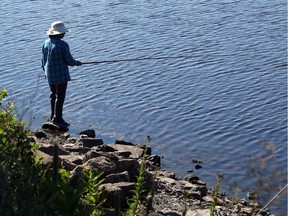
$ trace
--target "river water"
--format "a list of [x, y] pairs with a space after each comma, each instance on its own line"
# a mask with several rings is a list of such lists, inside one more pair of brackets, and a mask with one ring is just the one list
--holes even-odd
[[[234, 188], [241, 187], [240, 198], [257, 186], [257, 179], [250, 175], [259, 161], [259, 154], [263, 155], [266, 151], [264, 143], [268, 143], [277, 148], [271, 153], [266, 169], [257, 167], [262, 176], [276, 187], [270, 187], [270, 193], [263, 197], [263, 202], [267, 202], [278, 190], [286, 184], [287, 162], [287, 8], [285, 0], [156, 0], [76, 0], [72, 1], [2, 0], [0, 13], [1, 25], [0, 88], [8, 88], [9, 100], [16, 101], [16, 111], [19, 117], [28, 122], [31, 130], [39, 128], [49, 114], [49, 89], [40, 66], [42, 44], [47, 37], [46, 32], [54, 20], [63, 20], [72, 31], [65, 36], [64, 40], [69, 43], [72, 55], [82, 62], [141, 58], [186, 57], [182, 58], [96, 64], [70, 68], [72, 80], [69, 84], [64, 111], [64, 117], [71, 125], [70, 131], [73, 136], [83, 129], [95, 129], [97, 135], [107, 143], [120, 139], [136, 143], [145, 143], [147, 134], [152, 137], [151, 145], [154, 154], [162, 156], [162, 168], [174, 171], [180, 176], [186, 175], [188, 170], [192, 170], [211, 187], [215, 184], [217, 174], [224, 175], [222, 190], [234, 196]], [[285, 194], [270, 205], [271, 209], [281, 214], [287, 211]], [[192, 162], [195, 158], [201, 160], [203, 168], [196, 171]], [[286, 177], [279, 178], [275, 173], [284, 173]]]

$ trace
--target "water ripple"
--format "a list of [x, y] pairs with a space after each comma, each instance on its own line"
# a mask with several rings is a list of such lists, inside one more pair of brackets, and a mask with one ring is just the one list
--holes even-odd
[[[262, 139], [277, 145], [276, 158], [272, 167], [285, 167], [286, 162], [287, 124], [287, 57], [285, 6], [284, 1], [208, 1], [134, 1], [128, 0], [94, 1], [88, 0], [64, 1], [60, 4], [45, 4], [39, 1], [13, 1], [3, 0], [0, 18], [8, 21], [2, 25], [1, 50], [0, 87], [8, 88], [11, 99], [15, 100], [25, 112], [16, 111], [23, 114], [24, 119], [31, 120], [30, 128], [39, 128], [43, 121], [43, 116], [49, 116], [49, 89], [40, 67], [41, 44], [46, 38], [45, 34], [51, 22], [62, 17], [72, 31], [65, 37], [75, 58], [85, 61], [98, 61], [152, 57], [173, 57], [182, 56], [186, 58], [124, 62], [105, 64], [87, 65], [70, 69], [73, 81], [69, 83], [64, 113], [66, 119], [72, 124], [71, 134], [91, 126], [107, 143], [119, 138], [138, 143], [145, 142], [146, 134], [153, 136], [151, 146], [157, 154], [165, 156], [163, 161], [164, 167], [171, 168], [184, 175], [187, 167], [191, 166], [187, 160], [195, 155], [207, 160], [206, 170], [212, 173], [216, 170], [222, 171], [234, 180], [245, 184], [247, 176], [245, 161], [252, 155], [258, 153], [257, 145]], [[214, 177], [199, 172], [209, 182], [214, 182]], [[43, 13], [43, 7], [54, 13]]]

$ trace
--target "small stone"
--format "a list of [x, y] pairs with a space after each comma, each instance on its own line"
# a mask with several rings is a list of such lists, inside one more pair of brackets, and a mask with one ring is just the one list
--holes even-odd
[[116, 139], [115, 144], [128, 145], [134, 146], [134, 144], [130, 142], [127, 142], [123, 140], [117, 140]]
[[83, 162], [80, 156], [76, 155], [72, 155], [72, 154], [70, 155], [59, 155], [59, 157], [61, 160], [65, 160], [77, 165], [81, 165]]
[[205, 216], [210, 215], [210, 209], [200, 209], [194, 210], [188, 209], [186, 215], [193, 216]]
[[67, 139], [70, 137], [70, 134], [66, 132], [63, 134], [63, 136], [66, 140]]
[[159, 156], [155, 155], [150, 155], [152, 156], [148, 156], [147, 159], [148, 160], [153, 163], [151, 164], [158, 167], [160, 167], [161, 162], [161, 158]]
[[200, 191], [196, 191], [190, 190], [188, 192], [188, 198], [193, 198], [198, 200], [202, 200], [202, 196]]
[[247, 198], [251, 200], [254, 200], [258, 198], [258, 194], [254, 192], [248, 192], [247, 194]]
[[203, 162], [197, 159], [192, 159], [192, 162], [195, 163], [203, 163]]
[[32, 132], [34, 133], [33, 134], [39, 139], [43, 138], [47, 138], [46, 132], [45, 134], [44, 132], [40, 130], [36, 130]]
[[83, 163], [84, 163], [91, 159], [92, 158], [93, 158], [101, 156], [102, 155], [98, 152], [94, 151], [90, 151], [86, 153], [83, 158]]
[[125, 172], [112, 174], [106, 176], [105, 179], [105, 183], [111, 183], [124, 182], [128, 182], [130, 181], [129, 176], [129, 175], [128, 171], [123, 171]]
[[80, 139], [88, 138], [89, 137], [85, 134], [80, 134]]
[[184, 180], [189, 181], [187, 182], [193, 183], [193, 181], [198, 181], [199, 179], [200, 178], [195, 175], [191, 174], [187, 175], [184, 177]]
[[82, 138], [84, 139], [80, 139], [80, 143], [81, 142], [83, 143], [83, 147], [86, 147], [91, 148], [95, 146], [103, 145], [103, 141], [102, 139], [88, 138]]
[[77, 166], [77, 165], [67, 160], [62, 160], [61, 162], [61, 166], [65, 167], [66, 169], [70, 171], [74, 170]]
[[86, 135], [86, 137], [93, 138], [97, 137], [96, 136], [96, 134], [94, 130], [90, 129], [83, 131], [79, 133], [81, 138], [81, 135]]
[[71, 143], [75, 143], [79, 140], [78, 139], [74, 137], [70, 137], [66, 140]]
[[202, 166], [197, 164], [196, 166], [195, 164], [195, 169], [199, 169], [203, 167]]
[[193, 180], [191, 183], [198, 185], [201, 185], [206, 186], [206, 183], [204, 181], [198, 180]]

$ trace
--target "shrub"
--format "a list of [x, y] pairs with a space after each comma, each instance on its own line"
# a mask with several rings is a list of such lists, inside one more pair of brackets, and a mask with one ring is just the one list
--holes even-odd
[[26, 124], [18, 120], [13, 112], [14, 104], [8, 103], [6, 106], [2, 104], [3, 99], [7, 97], [7, 90], [3, 89], [0, 94], [0, 163], [0, 215], [4, 216], [17, 215], [90, 215], [98, 216], [102, 214], [101, 209], [102, 199], [100, 199], [101, 193], [99, 186], [102, 182], [100, 175], [97, 170], [84, 171], [85, 178], [80, 182], [76, 181], [68, 181], [69, 172], [62, 169], [58, 169], [57, 162], [58, 155], [56, 150], [54, 156], [54, 166], [44, 169], [39, 159], [37, 160], [34, 153], [37, 147], [29, 138], [29, 132], [26, 128]]

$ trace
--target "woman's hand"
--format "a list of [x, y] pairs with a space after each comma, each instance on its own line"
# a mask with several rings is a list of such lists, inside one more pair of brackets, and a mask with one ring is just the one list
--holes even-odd
[[77, 61], [76, 59], [76, 66], [81, 66], [82, 64], [82, 62], [81, 61]]

